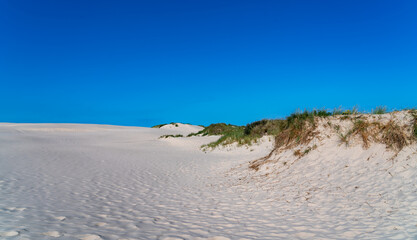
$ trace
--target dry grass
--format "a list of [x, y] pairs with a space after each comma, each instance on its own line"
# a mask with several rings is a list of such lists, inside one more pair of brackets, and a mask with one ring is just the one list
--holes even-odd
[[307, 125], [300, 128], [296, 128], [292, 127], [283, 131], [276, 136], [275, 140], [276, 146], [274, 147], [279, 148], [284, 147], [287, 149], [300, 145], [304, 144], [308, 144], [317, 134], [316, 130], [315, 132], [316, 127], [315, 126], [310, 124], [305, 124]]
[[274, 153], [277, 151], [273, 150], [266, 156], [261, 158], [250, 162], [249, 164], [249, 168], [253, 170], [258, 171], [261, 165], [262, 166], [264, 164], [272, 161], [271, 158]]
[[[203, 130], [197, 133], [188, 134], [188, 136], [222, 135], [220, 139], [216, 141], [203, 146], [206, 147], [214, 148], [220, 145], [225, 145], [235, 143], [239, 145], [249, 145], [266, 135], [274, 136], [276, 144], [274, 150], [282, 148], [288, 149], [296, 146], [308, 144], [318, 134], [316, 130], [316, 120], [319, 118], [335, 117], [342, 120], [356, 120], [363, 117], [355, 106], [353, 109], [343, 110], [341, 108], [335, 109], [332, 112], [325, 109], [308, 111], [298, 111], [283, 119], [266, 119], [250, 123], [245, 126], [235, 126], [223, 123], [213, 124], [207, 127]], [[363, 129], [357, 129], [354, 135], [359, 133], [363, 136], [365, 144], [368, 145], [367, 134]], [[373, 110], [373, 114], [379, 114], [386, 113], [386, 107], [378, 107]], [[347, 137], [344, 141], [348, 142]]]
[[368, 121], [360, 120], [356, 120], [353, 127], [348, 133], [348, 138], [351, 136], [359, 136], [361, 139], [363, 143], [364, 148], [368, 148], [370, 145], [370, 141], [375, 141], [375, 137], [377, 133], [377, 124], [373, 123], [369, 123]]
[[393, 121], [392, 120], [388, 122], [388, 123], [381, 126], [381, 130], [382, 134], [381, 141], [382, 143], [386, 144], [387, 148], [389, 148], [397, 151], [401, 151], [405, 146], [409, 145], [412, 139], [410, 138], [412, 137], [407, 134], [407, 130], [404, 126], [400, 126]]
[[316, 136], [317, 132], [315, 131], [317, 127], [316, 118], [330, 116], [324, 111], [318, 111], [309, 112], [305, 111], [302, 113], [295, 113], [286, 118], [283, 126], [281, 131], [276, 135], [275, 140], [275, 150], [283, 147], [287, 149], [300, 145], [307, 144]]
[[414, 110], [410, 110], [409, 113], [411, 114], [412, 118], [412, 126], [413, 136], [414, 140], [417, 140], [417, 110], [413, 109]]
[[[340, 114], [334, 114], [331, 118], [326, 121], [317, 121], [321, 116], [315, 114], [310, 112], [298, 113], [293, 114], [280, 122], [279, 128], [280, 130], [275, 136], [275, 147], [269, 155], [251, 162], [249, 166], [252, 170], [257, 170], [264, 164], [271, 161], [273, 154], [279, 154], [279, 152], [291, 149], [295, 149], [293, 153], [295, 157], [301, 158], [317, 147], [316, 145], [311, 148], [302, 149], [302, 146], [307, 146], [314, 139], [321, 135], [317, 128], [319, 124], [324, 124], [324, 129], [328, 129], [335, 134], [340, 135], [340, 140], [348, 145], [355, 139], [360, 141], [365, 149], [370, 147], [372, 143], [380, 143], [385, 145], [388, 149], [398, 153], [405, 147], [417, 141], [417, 110], [409, 110], [408, 112], [412, 117], [412, 121], [400, 123], [394, 120], [396, 118], [382, 120], [377, 117], [371, 117], [365, 114], [359, 114], [355, 111], [343, 112]], [[353, 124], [350, 129], [346, 131], [342, 130], [341, 125], [336, 124], [335, 121], [351, 121]], [[381, 114], [385, 113], [385, 109], [381, 108], [374, 111], [374, 114]], [[324, 118], [329, 115], [323, 115]]]
[[249, 168], [253, 170], [258, 171], [260, 167], [264, 164], [267, 164], [265, 163], [272, 161], [265, 158], [260, 158], [262, 159], [258, 159], [253, 161], [249, 163]]
[[384, 124], [377, 122], [371, 122], [364, 120], [355, 120], [353, 126], [345, 135], [341, 135], [341, 141], [348, 144], [352, 138], [356, 136], [360, 138], [363, 144], [363, 148], [369, 148], [371, 143], [381, 143], [386, 145], [388, 149], [396, 151], [401, 151], [405, 146], [409, 145], [411, 141], [411, 136], [407, 132], [407, 127], [398, 125], [395, 121], [391, 120]]
[[317, 145], [312, 146], [314, 147], [308, 147], [305, 149], [299, 149], [295, 150], [293, 154], [295, 154], [293, 155], [300, 158], [306, 155], [313, 150], [317, 148]]

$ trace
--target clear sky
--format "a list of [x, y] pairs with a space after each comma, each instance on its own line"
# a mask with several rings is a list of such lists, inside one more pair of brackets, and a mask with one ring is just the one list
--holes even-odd
[[146, 126], [173, 121], [200, 124], [223, 122], [242, 124], [261, 119], [283, 117], [297, 109], [348, 107], [357, 105], [363, 110], [370, 110], [376, 106], [383, 105], [396, 109], [417, 106], [417, 0], [387, 1], [382, 0], [274, 1], [186, 1], [160, 0], [113, 1], [95, 0], [45, 1], [1, 0], [0, 5], [0, 122], [49, 122], [92, 123]]

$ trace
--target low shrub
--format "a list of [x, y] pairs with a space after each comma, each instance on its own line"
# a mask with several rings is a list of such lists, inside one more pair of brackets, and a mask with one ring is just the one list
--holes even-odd
[[172, 123], [166, 124], [161, 124], [150, 127], [153, 128], [160, 128], [167, 125], [174, 125], [176, 127], [180, 126], [177, 124], [179, 123], [170, 122]]
[[173, 137], [171, 138], [185, 137], [183, 135], [179, 134], [175, 135], [163, 135], [159, 137], [162, 138], [168, 138]]
[[187, 136], [197, 136], [199, 135], [204, 136], [219, 135], [223, 135], [229, 132], [233, 132], [243, 127], [239, 126], [223, 123], [214, 123], [216, 124], [212, 124], [200, 131], [196, 133], [192, 133]]
[[261, 137], [265, 135], [275, 135], [279, 133], [283, 127], [285, 122], [282, 120], [277, 119], [273, 120], [264, 119], [262, 120], [253, 122], [245, 126], [244, 133], [246, 135], [252, 135]]
[[160, 128], [168, 124], [160, 124], [158, 125], [153, 126], [150, 128]]

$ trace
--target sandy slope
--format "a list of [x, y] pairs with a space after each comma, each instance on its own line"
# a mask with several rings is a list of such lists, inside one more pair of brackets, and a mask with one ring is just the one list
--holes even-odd
[[[29, 239], [45, 239], [59, 237], [63, 239], [162, 239], [170, 237], [187, 238], [225, 236], [232, 238], [239, 236], [247, 236], [245, 224], [239, 221], [247, 215], [247, 209], [252, 203], [229, 189], [216, 190], [211, 185], [223, 179], [223, 173], [234, 163], [262, 156], [265, 152], [251, 152], [239, 154], [219, 153], [207, 154], [199, 150], [199, 145], [212, 141], [214, 138], [158, 139], [159, 135], [175, 133], [176, 129], [158, 129], [89, 125], [45, 124], [5, 124], [0, 124], [0, 230], [2, 238]], [[258, 219], [246, 220], [255, 226]], [[183, 134], [185, 129], [179, 129]], [[252, 234], [262, 234], [256, 231]]]
[[0, 129], [0, 237], [7, 239], [198, 239], [359, 239], [404, 239], [417, 237], [417, 160], [415, 146], [409, 147], [399, 154], [394, 165], [388, 161], [384, 147], [376, 144], [364, 152], [359, 146], [341, 148], [335, 141], [326, 141], [316, 150], [301, 159], [294, 159], [291, 152], [286, 153], [290, 162], [284, 165], [279, 159], [263, 166], [257, 173], [247, 168], [248, 161], [264, 156], [272, 149], [272, 142], [265, 140], [261, 146], [237, 149], [233, 147], [206, 153], [199, 149], [200, 145], [215, 140], [217, 137], [199, 137], [158, 139], [162, 134], [185, 134], [199, 127], [182, 126], [157, 129], [93, 125], [47, 124], [12, 124], [2, 123]]

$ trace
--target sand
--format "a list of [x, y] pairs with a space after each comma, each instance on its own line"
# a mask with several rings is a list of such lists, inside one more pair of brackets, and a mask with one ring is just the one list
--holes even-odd
[[323, 142], [323, 147], [296, 161], [289, 156], [291, 167], [283, 168], [280, 160], [263, 166], [258, 172], [248, 169], [248, 162], [266, 155], [272, 150], [273, 142], [266, 136], [259, 145], [248, 147], [231, 146], [206, 152], [200, 150], [200, 145], [216, 140], [216, 136], [158, 139], [162, 134], [186, 134], [198, 131], [201, 127], [188, 125], [168, 126], [159, 129], [97, 125], [61, 124], [22, 124], [0, 123], [0, 238], [9, 239], [189, 239], [380, 239], [408, 239], [417, 237], [417, 160], [415, 146], [409, 147], [399, 154], [394, 164], [386, 160], [389, 154], [382, 145], [374, 145], [365, 152], [360, 146], [342, 147], [330, 140]]

